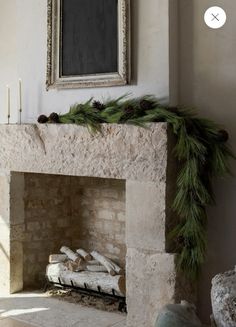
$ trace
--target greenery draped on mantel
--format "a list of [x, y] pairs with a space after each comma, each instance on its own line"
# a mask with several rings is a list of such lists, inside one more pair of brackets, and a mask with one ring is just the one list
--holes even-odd
[[228, 139], [228, 133], [220, 128], [217, 124], [210, 120], [203, 118], [199, 118], [194, 111], [186, 109], [176, 108], [172, 108], [161, 105], [155, 97], [151, 96], [145, 96], [141, 98], [130, 99], [126, 95], [122, 97], [101, 102], [91, 99], [85, 103], [79, 103], [72, 106], [67, 114], [60, 115], [53, 113], [48, 117], [41, 115], [38, 119], [38, 123], [51, 123], [74, 124], [85, 126], [93, 133], [100, 131], [102, 123], [130, 124], [140, 126], [147, 128], [146, 124], [152, 122], [167, 122], [171, 127], [176, 137], [176, 144], [174, 150], [174, 154], [181, 165], [178, 175], [175, 199], [173, 205], [173, 209], [179, 217], [179, 223], [170, 234], [171, 239], [175, 240], [176, 250], [179, 254], [178, 259], [178, 268], [185, 273], [188, 278], [196, 279], [198, 276], [206, 255], [206, 227], [207, 219], [206, 210], [207, 206], [214, 203], [214, 196], [212, 188], [212, 181], [214, 177], [218, 177], [230, 174], [229, 159], [235, 157], [226, 143]]

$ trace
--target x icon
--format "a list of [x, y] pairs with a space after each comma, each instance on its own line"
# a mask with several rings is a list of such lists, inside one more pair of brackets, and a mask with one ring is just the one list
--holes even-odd
[[217, 21], [221, 21], [218, 19], [219, 13], [215, 15], [212, 13], [212, 17], [213, 15], [212, 21], [216, 19]]
[[207, 9], [204, 15], [204, 19], [207, 26], [213, 29], [218, 29], [224, 26], [226, 22], [227, 18], [226, 13], [223, 8], [216, 6], [214, 6]]

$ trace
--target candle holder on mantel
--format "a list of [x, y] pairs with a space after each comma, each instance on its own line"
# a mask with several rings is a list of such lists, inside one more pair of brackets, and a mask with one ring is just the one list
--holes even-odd
[[20, 108], [19, 111], [19, 123], [21, 126], [22, 122], [22, 108]]
[[22, 122], [22, 81], [23, 80], [19, 79], [19, 122], [20, 126]]

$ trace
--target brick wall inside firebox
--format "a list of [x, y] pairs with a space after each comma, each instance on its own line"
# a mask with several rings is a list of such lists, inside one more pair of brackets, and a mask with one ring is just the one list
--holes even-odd
[[42, 281], [46, 266], [48, 262], [48, 256], [52, 253], [58, 253], [61, 246], [66, 245], [74, 249], [81, 247], [88, 251], [96, 250], [116, 260], [123, 267], [125, 267], [126, 246], [125, 243], [125, 180], [120, 180], [52, 175], [32, 174], [25, 174], [25, 194], [24, 198], [25, 208], [25, 226], [24, 249], [24, 288], [35, 287], [39, 286]]

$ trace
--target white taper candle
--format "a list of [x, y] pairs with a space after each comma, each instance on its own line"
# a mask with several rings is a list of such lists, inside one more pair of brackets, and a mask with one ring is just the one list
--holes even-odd
[[19, 121], [21, 125], [22, 122], [22, 81], [23, 80], [19, 79]]
[[6, 86], [7, 92], [7, 114], [8, 124], [10, 120], [11, 109], [10, 96], [10, 89], [9, 85]]
[[22, 110], [22, 81], [23, 80], [19, 79], [19, 108], [21, 112]]

